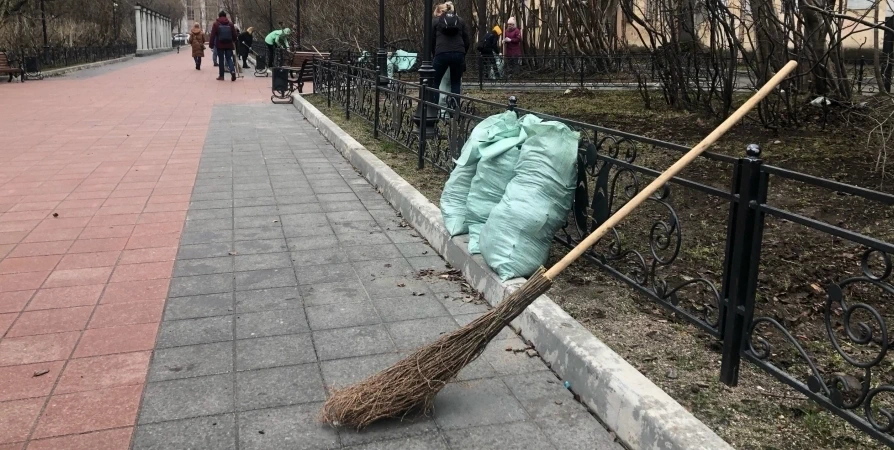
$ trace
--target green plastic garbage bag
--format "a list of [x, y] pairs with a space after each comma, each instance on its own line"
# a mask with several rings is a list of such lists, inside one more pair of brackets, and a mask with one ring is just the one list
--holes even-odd
[[475, 175], [472, 180], [467, 203], [468, 212], [466, 220], [469, 231], [469, 251], [474, 254], [480, 253], [479, 246], [479, 238], [480, 232], [492, 210], [501, 200], [509, 183], [515, 175], [515, 167], [519, 159], [520, 147], [527, 137], [525, 126], [539, 120], [536, 116], [527, 115], [518, 122], [520, 126], [516, 134], [495, 142], [481, 145], [479, 149], [481, 158], [477, 166]]
[[416, 53], [412, 53], [402, 50], [396, 50], [391, 56], [388, 61], [388, 78], [394, 78], [394, 72], [407, 71], [413, 67], [416, 61], [417, 55]]
[[535, 120], [523, 127], [528, 136], [521, 148], [514, 178], [510, 181], [500, 202], [492, 211], [481, 231], [480, 242], [481, 253], [487, 263], [503, 280], [530, 275], [546, 262], [554, 235], [567, 219], [576, 185], [576, 168], [579, 134], [560, 122]]
[[440, 206], [447, 231], [453, 236], [468, 233], [468, 228], [466, 222], [467, 212], [467, 200], [472, 181], [475, 174], [481, 155], [479, 150], [480, 146], [499, 141], [519, 134], [519, 123], [515, 112], [508, 111], [486, 118], [475, 127], [464, 145], [459, 158], [455, 162], [455, 166], [442, 192], [440, 200]]

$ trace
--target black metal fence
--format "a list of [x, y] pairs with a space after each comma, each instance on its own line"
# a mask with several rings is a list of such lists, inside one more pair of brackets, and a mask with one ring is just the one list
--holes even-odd
[[[51, 69], [73, 66], [114, 59], [135, 54], [136, 50], [136, 45], [132, 43], [126, 43], [109, 46], [83, 47], [56, 47], [21, 49], [15, 52], [10, 52], [16, 61], [26, 66], [31, 58], [39, 64], [39, 71], [45, 71]], [[31, 71], [26, 67], [26, 71]]]
[[[869, 230], [850, 230], [846, 221], [831, 223], [788, 202], [787, 193], [815, 189], [854, 204], [873, 205], [884, 209], [894, 207], [894, 196], [765, 164], [757, 146], [750, 146], [742, 158], [707, 152], [695, 162], [693, 174], [674, 178], [633, 217], [586, 253], [585, 259], [605, 273], [713, 337], [721, 353], [720, 380], [730, 386], [737, 385], [742, 358], [879, 441], [894, 447], [894, 362], [887, 355], [891, 342], [886, 321], [894, 311], [893, 243], [876, 237]], [[448, 173], [471, 131], [484, 117], [509, 109], [563, 122], [580, 133], [578, 186], [571, 215], [555, 241], [571, 247], [621, 207], [688, 147], [525, 110], [511, 98], [508, 106], [459, 95], [453, 104], [440, 101], [447, 93], [425, 87], [427, 108], [420, 108], [420, 85], [391, 78], [379, 78], [374, 70], [319, 60], [315, 66], [315, 89], [331, 105], [342, 107], [347, 118], [355, 115], [371, 123], [376, 137], [383, 135], [418, 155], [420, 168], [426, 161]], [[822, 325], [817, 324], [813, 336], [801, 336], [788, 318], [776, 316], [767, 310], [764, 291], [770, 278], [782, 275], [761, 264], [776, 258], [781, 239], [795, 239], [790, 233], [813, 233], [819, 239], [853, 249], [842, 256], [842, 265], [827, 264], [829, 282], [825, 287], [814, 286], [821, 300]], [[681, 254], [694, 255], [705, 250], [684, 247], [683, 225], [695, 227], [712, 218], [678, 214], [678, 209], [700, 202], [711, 204], [718, 213], [707, 226], [716, 231], [714, 240], [698, 244], [710, 254], [701, 266], [681, 265]], [[784, 264], [797, 265], [797, 257], [783, 256]], [[429, 127], [423, 126], [428, 118], [435, 119]]]

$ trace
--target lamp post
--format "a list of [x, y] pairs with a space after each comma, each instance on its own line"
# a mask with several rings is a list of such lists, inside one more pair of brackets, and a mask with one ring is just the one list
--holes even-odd
[[301, 49], [301, 31], [300, 8], [300, 0], [295, 0], [296, 8], [296, 20], [295, 31], [296, 47], [299, 52]]
[[432, 64], [432, 30], [433, 19], [432, 15], [433, 5], [432, 0], [425, 0], [423, 15], [424, 38], [422, 61], [419, 71], [420, 76], [419, 105], [414, 116], [414, 121], [420, 134], [419, 139], [418, 160], [417, 167], [421, 170], [424, 166], [424, 157], [426, 142], [426, 137], [435, 133], [435, 125], [438, 113], [437, 109], [425, 104], [429, 95], [426, 89], [430, 86], [434, 77], [434, 70]]
[[379, 84], [381, 85], [387, 82], [383, 79], [387, 76], [387, 71], [386, 67], [387, 61], [387, 53], [385, 47], [385, 36], [384, 13], [384, 6], [385, 0], [379, 0], [379, 47], [377, 55], [377, 63], [379, 70], [379, 77], [380, 75]]
[[113, 9], [113, 25], [115, 29], [115, 41], [117, 45], [117, 43], [119, 36], [119, 31], [118, 20], [117, 11], [118, 5], [117, 1], [112, 3]]
[[46, 23], [45, 14], [44, 0], [41, 0], [40, 3], [41, 17], [43, 36], [43, 44], [45, 51], [48, 47], [48, 43]]

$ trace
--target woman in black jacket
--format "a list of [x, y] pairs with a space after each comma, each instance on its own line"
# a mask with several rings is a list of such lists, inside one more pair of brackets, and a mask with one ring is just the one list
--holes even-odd
[[247, 58], [249, 54], [253, 41], [253, 27], [248, 27], [245, 31], [240, 34], [237, 39], [238, 44], [238, 48], [237, 53], [242, 59], [243, 63], [242, 68], [249, 68], [247, 62]]
[[461, 87], [462, 75], [465, 70], [465, 57], [470, 45], [470, 41], [466, 25], [456, 14], [451, 1], [437, 7], [433, 21], [433, 66], [435, 73], [435, 89], [440, 83], [446, 72], [450, 70], [451, 92], [457, 95], [461, 94]]

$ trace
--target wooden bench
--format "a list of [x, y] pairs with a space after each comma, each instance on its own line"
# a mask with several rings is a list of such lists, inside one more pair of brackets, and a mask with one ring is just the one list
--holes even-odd
[[329, 59], [330, 55], [327, 53], [305, 52], [295, 52], [290, 54], [291, 58], [285, 68], [289, 70], [289, 82], [295, 84], [299, 93], [303, 93], [304, 82], [313, 82], [313, 61]]
[[23, 69], [20, 67], [13, 67], [10, 62], [8, 55], [4, 52], [0, 52], [0, 74], [8, 74], [9, 78], [8, 82], [11, 82], [14, 76], [19, 76], [24, 83], [25, 78]]

